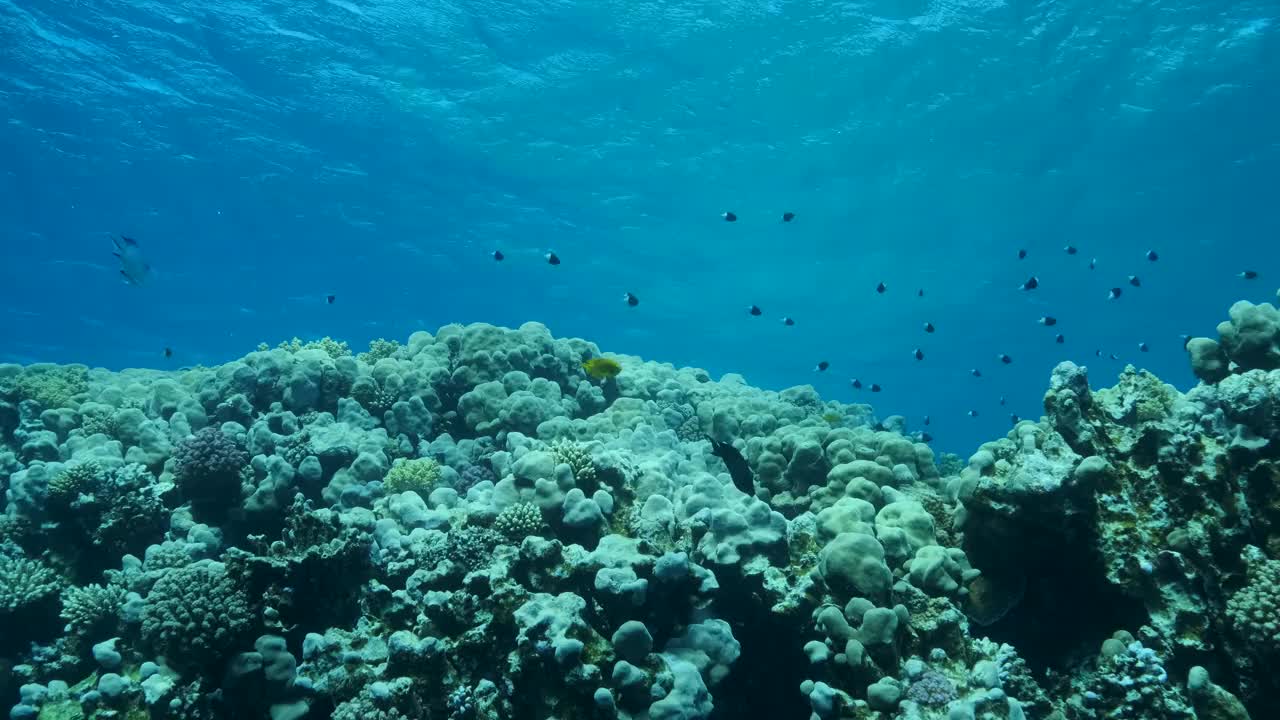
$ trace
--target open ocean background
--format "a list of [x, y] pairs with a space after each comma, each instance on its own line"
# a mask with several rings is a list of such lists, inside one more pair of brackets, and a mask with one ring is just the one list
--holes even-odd
[[[159, 367], [222, 363], [267, 342], [332, 335], [353, 346], [454, 322], [546, 323], [556, 335], [587, 337], [605, 350], [742, 375], [771, 389], [812, 382], [829, 399], [871, 401], [848, 387], [851, 376], [884, 386], [873, 402], [878, 415], [932, 416], [936, 446], [963, 454], [1006, 431], [1009, 411], [1036, 418], [1052, 365], [1067, 358], [1090, 366], [1094, 386], [1108, 385], [1128, 361], [1184, 388], [1192, 383], [1179, 334], [1211, 335], [1233, 300], [1271, 300], [1280, 270], [1280, 6], [1277, 2], [556, 2], [373, 2], [366, 0], [180, 2], [0, 0], [0, 361]], [[144, 288], [121, 284], [107, 234], [137, 237], [157, 274]], [[1042, 282], [1034, 294], [1017, 288], [1032, 273]], [[550, 248], [564, 260], [552, 268], [541, 257]], [[620, 302], [626, 290], [642, 299], [637, 309]], [[1045, 313], [1059, 318], [1056, 329], [1036, 324]]]

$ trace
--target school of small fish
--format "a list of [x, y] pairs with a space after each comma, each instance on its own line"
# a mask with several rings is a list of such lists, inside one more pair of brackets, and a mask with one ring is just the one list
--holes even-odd
[[[113, 255], [120, 263], [119, 272], [126, 284], [137, 287], [145, 286], [152, 275], [152, 267], [144, 257], [138, 240], [124, 235], [112, 235]], [[621, 369], [615, 361], [598, 358], [583, 363], [587, 373], [598, 379], [612, 379]], [[736, 450], [731, 445], [713, 440], [714, 452], [734, 470]], [[874, 383], [866, 385], [859, 378], [851, 378], [850, 387], [856, 391], [866, 388], [873, 393], [881, 392], [881, 385]], [[1041, 287], [1037, 275], [1031, 275], [1018, 286], [1022, 291], [1031, 292]], [[641, 301], [634, 293], [626, 290], [621, 297], [626, 306], [633, 308], [638, 307]], [[542, 255], [549, 266], [560, 266], [563, 262], [556, 252], [549, 250]], [[1044, 315], [1037, 322], [1046, 327], [1055, 327], [1059, 322], [1054, 316]], [[1260, 276], [1257, 271], [1246, 269], [1237, 274], [1243, 280], [1255, 280]], [[754, 303], [745, 308], [749, 316], [758, 317], [764, 315], [763, 309]], [[724, 222], [735, 223], [740, 219], [735, 212], [725, 211], [719, 215]], [[1112, 287], [1107, 294], [1108, 300], [1119, 300], [1123, 295], [1122, 287]], [[493, 262], [503, 262], [507, 257], [499, 248], [489, 252]], [[814, 367], [814, 372], [825, 372], [832, 366], [828, 360], [820, 360]], [[1140, 277], [1134, 274], [1127, 276], [1127, 284], [1135, 288], [1142, 288]], [[1013, 358], [1004, 352], [994, 356], [1003, 365], [1013, 364]], [[788, 211], [781, 215], [782, 223], [791, 223], [797, 219], [797, 213]], [[877, 294], [885, 295], [890, 289], [882, 280], [873, 288]], [[1149, 262], [1159, 261], [1159, 254], [1153, 249], [1146, 252], [1145, 257]], [[916, 361], [923, 361], [926, 354], [918, 347], [911, 352]], [[779, 321], [785, 326], [795, 326], [796, 320], [790, 316], [783, 316]], [[1062, 248], [1067, 255], [1078, 255], [1079, 249], [1072, 244]], [[934, 334], [937, 329], [932, 322], [924, 322], [924, 333]], [[1017, 260], [1024, 260], [1030, 255], [1024, 247], [1016, 251]], [[337, 301], [337, 295], [328, 294], [323, 297], [326, 304], [331, 305]], [[162, 353], [166, 359], [174, 357], [174, 349], [165, 346]], [[744, 480], [739, 466], [733, 480], [741, 486]], [[1150, 348], [1146, 342], [1138, 342], [1138, 352], [1149, 352]], [[1056, 344], [1065, 344], [1065, 334], [1057, 333], [1054, 338]], [[982, 378], [982, 373], [978, 367], [969, 371], [974, 378]], [[1190, 335], [1181, 335], [1182, 345], [1186, 348]], [[1087, 264], [1090, 270], [1095, 269], [1097, 262], [1095, 257]], [[925, 288], [918, 288], [916, 297], [925, 297]], [[1020, 420], [1016, 414], [1010, 414], [1010, 420], [1015, 424]], [[968, 410], [969, 417], [978, 417], [978, 410]], [[1107, 353], [1109, 359], [1118, 360], [1116, 353]], [[931, 423], [928, 415], [922, 421], [926, 426]], [[1095, 351], [1096, 357], [1104, 357], [1101, 349]], [[926, 432], [921, 437], [927, 441], [932, 439]], [[1005, 405], [1005, 399], [1000, 397], [1000, 405]]]

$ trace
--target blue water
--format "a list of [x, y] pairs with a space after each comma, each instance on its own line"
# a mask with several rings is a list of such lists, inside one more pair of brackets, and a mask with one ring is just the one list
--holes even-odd
[[[938, 446], [963, 453], [1008, 429], [1008, 412], [1035, 417], [1051, 367], [1064, 358], [1086, 363], [1100, 386], [1131, 361], [1182, 387], [1192, 383], [1178, 334], [1210, 334], [1233, 300], [1271, 300], [1280, 270], [1280, 176], [1280, 6], [1275, 2], [683, 2], [187, 2], [0, 0], [0, 229], [0, 361], [71, 361], [111, 367], [213, 364], [290, 337], [397, 338], [452, 322], [545, 323], [557, 334], [586, 337], [608, 350], [743, 375], [766, 388], [811, 382], [830, 398], [872, 400], [849, 389], [850, 376], [884, 386], [873, 402], [879, 414], [931, 415]], [[137, 237], [158, 273], [146, 287], [123, 285], [110, 255], [109, 231]], [[1024, 294], [1017, 286], [1034, 272], [1042, 289]], [[565, 261], [553, 268], [540, 257], [549, 248]], [[1245, 267], [1262, 273], [1253, 283], [1234, 276]], [[642, 299], [634, 310], [620, 302], [625, 290]], [[1046, 313], [1061, 321], [1051, 330], [1035, 322]], [[1117, 284], [1127, 291], [1117, 303], [1104, 297]]]

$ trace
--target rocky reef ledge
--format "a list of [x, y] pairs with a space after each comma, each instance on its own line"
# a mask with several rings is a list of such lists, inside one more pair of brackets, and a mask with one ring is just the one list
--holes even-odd
[[[867, 406], [824, 401], [808, 386], [770, 393], [742, 380], [608, 353], [583, 340], [553, 338], [545, 327], [449, 326], [358, 353], [331, 339], [266, 347], [220, 367], [112, 372], [78, 366], [0, 366], [0, 665], [0, 694], [14, 718], [585, 719], [699, 720], [705, 718], [1140, 720], [1270, 718], [1280, 700], [1280, 488], [1280, 314], [1269, 304], [1238, 303], [1214, 339], [1192, 339], [1187, 351], [1201, 384], [1185, 394], [1130, 366], [1110, 389], [1092, 390], [1086, 368], [1065, 362], [1054, 369], [1041, 420], [1023, 422], [964, 461], [935, 453], [896, 416], [877, 420]], [[734, 444], [754, 475], [752, 493], [741, 490], [708, 439]]]

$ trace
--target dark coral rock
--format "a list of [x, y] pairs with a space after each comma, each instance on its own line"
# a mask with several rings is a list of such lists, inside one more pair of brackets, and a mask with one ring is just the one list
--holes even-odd
[[213, 514], [240, 503], [241, 470], [249, 463], [248, 453], [232, 438], [217, 428], [207, 427], [181, 442], [175, 447], [173, 456], [176, 462], [175, 476], [184, 496], [191, 501], [197, 514]]

